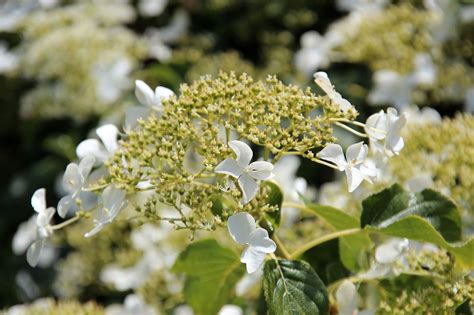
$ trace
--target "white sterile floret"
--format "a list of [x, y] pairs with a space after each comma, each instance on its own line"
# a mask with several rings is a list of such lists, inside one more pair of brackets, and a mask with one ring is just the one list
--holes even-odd
[[113, 304], [108, 306], [105, 310], [105, 315], [156, 315], [157, 313], [155, 309], [151, 306], [146, 303], [142, 297], [136, 294], [128, 294], [125, 299], [123, 305]]
[[27, 260], [29, 264], [34, 268], [38, 263], [40, 255], [45, 243], [46, 238], [53, 233], [51, 227], [50, 222], [54, 215], [56, 211], [54, 207], [46, 208], [45, 189], [41, 187], [41, 189], [36, 190], [31, 199], [31, 204], [33, 208], [38, 214], [36, 219], [37, 231], [37, 239], [32, 243], [28, 249], [27, 254]]
[[336, 91], [331, 82], [326, 72], [319, 71], [314, 74], [314, 78], [316, 83], [327, 95], [335, 104], [339, 105], [340, 109], [345, 112], [353, 108], [350, 102], [341, 96], [341, 94]]
[[126, 204], [126, 191], [115, 188], [112, 184], [106, 188], [104, 190], [101, 196], [102, 202], [102, 207], [94, 212], [94, 228], [88, 232], [83, 236], [90, 237], [96, 234], [106, 226], [106, 225], [111, 223], [117, 216]]
[[260, 268], [264, 261], [266, 253], [273, 253], [276, 249], [276, 245], [274, 241], [270, 239], [266, 230], [262, 228], [257, 228], [255, 220], [251, 215], [245, 212], [240, 212], [229, 217], [228, 222], [228, 229], [233, 240], [242, 245], [247, 245], [241, 256], [241, 262], [246, 264], [247, 273], [252, 273], [256, 271]]
[[252, 200], [258, 192], [259, 186], [257, 180], [267, 180], [273, 177], [272, 171], [274, 166], [270, 163], [265, 161], [258, 161], [251, 163], [250, 162], [253, 156], [253, 153], [250, 147], [245, 142], [235, 140], [228, 143], [229, 147], [233, 150], [236, 155], [236, 159], [228, 158], [223, 161], [215, 168], [215, 172], [218, 173], [226, 174], [238, 179], [238, 183], [242, 192], [242, 203], [245, 204]]
[[142, 106], [134, 106], [128, 109], [126, 113], [125, 122], [125, 129], [131, 129], [135, 127], [138, 119], [148, 117], [153, 111], [158, 112], [163, 111], [163, 107], [162, 102], [166, 100], [175, 95], [173, 91], [167, 88], [159, 86], [154, 91], [144, 82], [140, 80], [135, 80], [135, 94], [137, 98]]
[[406, 116], [403, 112], [399, 117], [396, 109], [392, 108], [388, 108], [386, 114], [382, 111], [372, 115], [367, 119], [365, 126], [365, 130], [370, 140], [370, 144], [372, 151], [376, 154], [380, 154], [388, 156], [398, 155], [404, 146], [404, 141], [401, 135], [401, 132], [406, 123]]
[[60, 199], [58, 205], [58, 214], [64, 218], [69, 210], [73, 205], [75, 199], [79, 197], [90, 173], [95, 163], [95, 158], [92, 156], [87, 156], [80, 161], [79, 165], [75, 163], [70, 163], [67, 167], [63, 177], [62, 185], [64, 189], [69, 194]]
[[354, 191], [361, 183], [364, 180], [372, 183], [373, 178], [377, 177], [377, 171], [374, 165], [367, 159], [368, 147], [363, 142], [359, 142], [348, 147], [346, 151], [346, 157], [344, 157], [342, 147], [338, 144], [329, 144], [317, 154], [322, 159], [334, 163], [340, 171], [345, 171], [347, 179], [349, 192]]
[[77, 146], [76, 151], [77, 156], [82, 159], [90, 155], [94, 156], [96, 160], [96, 165], [99, 165], [105, 161], [114, 154], [118, 147], [118, 140], [117, 140], [119, 131], [118, 131], [117, 127], [111, 124], [106, 124], [96, 129], [96, 133], [101, 141], [94, 139], [88, 139], [83, 141]]

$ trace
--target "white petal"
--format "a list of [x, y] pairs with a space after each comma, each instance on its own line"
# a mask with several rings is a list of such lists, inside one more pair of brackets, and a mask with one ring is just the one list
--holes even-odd
[[238, 165], [242, 168], [244, 168], [248, 166], [253, 156], [253, 152], [250, 147], [245, 143], [241, 141], [235, 140], [228, 142], [229, 147], [233, 150], [236, 155], [236, 161]]
[[241, 256], [241, 262], [246, 264], [246, 268], [248, 273], [253, 273], [259, 269], [262, 265], [265, 259], [265, 253], [259, 251], [254, 248], [249, 246], [243, 252]]
[[175, 95], [173, 91], [165, 87], [159, 86], [155, 89], [154, 101], [155, 99], [155, 106], [161, 105], [164, 99], [165, 100], [166, 100]]
[[135, 94], [140, 103], [145, 106], [152, 107], [154, 104], [154, 94], [152, 89], [144, 82], [140, 80], [136, 80], [135, 83]]
[[102, 162], [106, 160], [108, 156], [108, 152], [107, 152], [102, 144], [96, 139], [88, 139], [83, 141], [77, 146], [76, 151], [77, 156], [81, 159], [86, 157], [86, 156], [90, 155], [94, 156], [97, 160], [97, 162]]
[[219, 312], [218, 315], [242, 315], [244, 314], [243, 309], [239, 307], [240, 306], [227, 304], [222, 307]]
[[347, 149], [346, 154], [347, 161], [353, 165], [361, 164], [365, 161], [368, 151], [368, 147], [362, 142], [361, 142], [354, 144], [350, 145]]
[[251, 215], [246, 212], [240, 212], [229, 217], [227, 222], [228, 226], [228, 230], [233, 240], [242, 245], [246, 244], [249, 242], [251, 235], [256, 229], [256, 224], [255, 220]]
[[319, 157], [324, 160], [332, 162], [337, 166], [340, 171], [343, 171], [347, 165], [343, 152], [342, 147], [338, 144], [331, 143], [322, 149], [318, 154]]
[[372, 115], [368, 118], [365, 124], [365, 131], [370, 138], [373, 139], [380, 140], [386, 137], [388, 126], [386, 114], [381, 110], [380, 112]]
[[105, 188], [102, 194], [103, 206], [108, 212], [108, 217], [111, 219], [115, 218], [119, 213], [123, 207], [125, 202], [126, 192], [123, 190], [118, 189], [113, 186], [109, 186]]
[[259, 251], [266, 253], [273, 253], [276, 249], [276, 245], [274, 241], [270, 239], [268, 233], [265, 229], [261, 228], [257, 228], [254, 232], [252, 232], [249, 242], [248, 241], [249, 245], [250, 246]]
[[258, 193], [259, 187], [258, 183], [249, 175], [245, 173], [238, 178], [238, 182], [243, 194], [242, 201], [243, 204], [245, 204], [252, 200], [256, 195]]
[[149, 108], [141, 106], [134, 106], [127, 109], [125, 117], [125, 129], [130, 130], [131, 130], [137, 126], [137, 120], [141, 118], [141, 119], [145, 119], [149, 116], [151, 112]]
[[350, 167], [345, 170], [346, 176], [347, 177], [348, 189], [349, 192], [353, 192], [361, 183], [364, 179], [362, 174], [358, 168], [354, 167]]
[[334, 92], [334, 95], [332, 99], [336, 104], [338, 104], [341, 111], [345, 112], [353, 108], [352, 104], [346, 99], [342, 97], [340, 93], [336, 92]]
[[31, 204], [34, 210], [39, 213], [43, 212], [46, 208], [45, 189], [43, 188], [36, 190], [32, 196], [31, 200]]
[[45, 240], [46, 239], [39, 239], [37, 240], [31, 244], [27, 251], [27, 261], [30, 266], [35, 267], [38, 263], [41, 252], [44, 246]]
[[90, 155], [83, 158], [80, 162], [78, 167], [78, 171], [81, 177], [81, 186], [84, 184], [88, 177], [95, 163], [95, 159], [94, 156]]
[[70, 193], [74, 193], [81, 188], [81, 178], [78, 165], [74, 163], [70, 163], [66, 168], [66, 169], [63, 176], [62, 183], [64, 190], [65, 190]]
[[50, 222], [55, 213], [55, 208], [51, 207], [50, 207], [38, 214], [37, 221], [37, 225], [40, 227], [44, 227], [48, 225], [49, 225]]
[[318, 86], [332, 99], [334, 96], [335, 91], [330, 81], [326, 72], [319, 71], [321, 72], [315, 72], [314, 77], [315, 81]]
[[336, 297], [338, 309], [340, 315], [353, 315], [357, 313], [358, 299], [358, 295], [357, 290], [355, 286], [351, 281], [345, 280], [339, 287], [336, 293]]
[[236, 161], [235, 161], [231, 158], [227, 158], [218, 165], [217, 166], [214, 171], [218, 173], [226, 174], [234, 177], [237, 178], [242, 175], [243, 171], [243, 169], [238, 165]]
[[118, 138], [118, 130], [116, 126], [111, 124], [106, 124], [96, 129], [96, 132], [99, 137], [107, 150], [109, 154], [109, 155], [115, 152], [118, 147], [117, 136]]
[[74, 201], [73, 197], [71, 195], [67, 195], [60, 199], [59, 203], [58, 204], [58, 213], [61, 218], [64, 218], [72, 206]]
[[262, 180], [266, 180], [272, 178], [273, 176], [272, 171], [274, 167], [270, 162], [262, 161], [257, 161], [252, 163], [247, 167], [247, 168], [249, 175], [256, 179]]

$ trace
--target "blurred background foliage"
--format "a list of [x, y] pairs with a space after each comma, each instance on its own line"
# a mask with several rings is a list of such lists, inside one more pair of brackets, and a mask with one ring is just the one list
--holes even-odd
[[[67, 164], [75, 159], [75, 147], [100, 122], [114, 122], [120, 126], [123, 109], [134, 103], [133, 80], [139, 78], [152, 86], [163, 85], [177, 92], [181, 83], [190, 82], [206, 74], [216, 75], [220, 70], [251, 74], [254, 78], [263, 78], [273, 73], [286, 82], [316, 88], [305, 72], [314, 72], [310, 65], [302, 70], [295, 61], [295, 53], [303, 48], [302, 35], [310, 31], [326, 34], [338, 22], [353, 18], [356, 13], [362, 16], [361, 33], [349, 35], [346, 41], [333, 47], [328, 54], [336, 56], [325, 68], [339, 92], [356, 106], [362, 120], [390, 103], [377, 108], [369, 104], [368, 96], [373, 85], [372, 74], [381, 69], [396, 71], [402, 75], [412, 72], [416, 53], [429, 53], [437, 66], [437, 83], [415, 87], [413, 102], [418, 105], [435, 107], [444, 117], [451, 117], [468, 106], [469, 99], [462, 94], [473, 87], [473, 18], [462, 24], [456, 21], [450, 36], [433, 44], [433, 33], [428, 24], [432, 14], [420, 0], [377, 1], [383, 4], [373, 11], [346, 11], [351, 1], [268, 0], [169, 0], [156, 16], [140, 10], [140, 1], [111, 1], [58, 1], [55, 6], [39, 5], [37, 1], [5, 1], [0, 7], [0, 42], [16, 55], [15, 66], [0, 73], [0, 166], [0, 266], [2, 282], [0, 289], [0, 308], [30, 300], [38, 296], [55, 296], [59, 291], [79, 300], [120, 301], [125, 294], [97, 284], [98, 269], [118, 257], [123, 267], [134, 262], [134, 250], [129, 243], [130, 227], [115, 223], [115, 235], [102, 234], [87, 245], [74, 243], [75, 229], [58, 235], [63, 259], [58, 265], [42, 269], [32, 269], [27, 266], [24, 255], [17, 256], [12, 251], [12, 239], [19, 225], [31, 216], [30, 198], [35, 189], [42, 186], [52, 193], [58, 186], [58, 179]], [[337, 261], [337, 240], [308, 252], [308, 260], [318, 257], [313, 265], [325, 282], [329, 283], [346, 275], [348, 271], [339, 263], [324, 264]], [[335, 173], [304, 161], [297, 174], [306, 179], [311, 186], [318, 187], [335, 179]], [[90, 268], [72, 281], [79, 287], [65, 289], [67, 275], [74, 278], [75, 259]], [[31, 279], [17, 276], [26, 271], [38, 285], [38, 292], [30, 293], [22, 290]], [[460, 6], [468, 4], [452, 0], [443, 9], [455, 9], [454, 18], [461, 14]], [[55, 205], [58, 197], [48, 193], [48, 204]], [[90, 256], [84, 248], [102, 254], [89, 261]], [[472, 154], [471, 159], [463, 164], [472, 173]], [[172, 295], [162, 291], [161, 301], [166, 301]], [[23, 16], [15, 23], [6, 23], [14, 16]], [[417, 135], [410, 149], [422, 142]], [[155, 282], [143, 284], [153, 289], [159, 281]], [[127, 254], [114, 252], [116, 245]], [[471, 197], [467, 208], [473, 209]], [[460, 188], [460, 194], [470, 194]], [[400, 171], [400, 177], [409, 178]], [[449, 87], [455, 83], [462, 87]]]

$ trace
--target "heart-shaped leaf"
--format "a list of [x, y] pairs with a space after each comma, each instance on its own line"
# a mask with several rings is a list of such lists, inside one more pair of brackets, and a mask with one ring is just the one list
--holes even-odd
[[281, 260], [270, 260], [266, 262], [264, 269], [264, 291], [270, 314], [280, 315], [305, 314], [328, 314], [328, 296], [325, 286], [316, 273], [309, 264], [303, 261]]

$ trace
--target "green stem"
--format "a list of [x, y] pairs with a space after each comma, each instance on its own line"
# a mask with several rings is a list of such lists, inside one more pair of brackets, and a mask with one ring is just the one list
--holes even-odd
[[75, 222], [79, 220], [81, 217], [80, 215], [76, 215], [76, 216], [61, 223], [56, 225], [50, 226], [51, 230], [58, 230]]
[[308, 250], [318, 245], [331, 240], [336, 239], [340, 237], [351, 235], [359, 232], [362, 230], [359, 228], [352, 228], [354, 229], [343, 230], [334, 232], [313, 240], [305, 244], [304, 244], [293, 252], [290, 256], [293, 259], [298, 257], [304, 253]]
[[337, 122], [334, 124], [356, 135], [360, 137], [367, 138], [368, 136], [364, 133], [359, 132], [339, 122]]
[[285, 259], [291, 259], [291, 256], [288, 251], [285, 247], [283, 243], [282, 242], [275, 233], [272, 236], [272, 238], [275, 242], [280, 253]]

